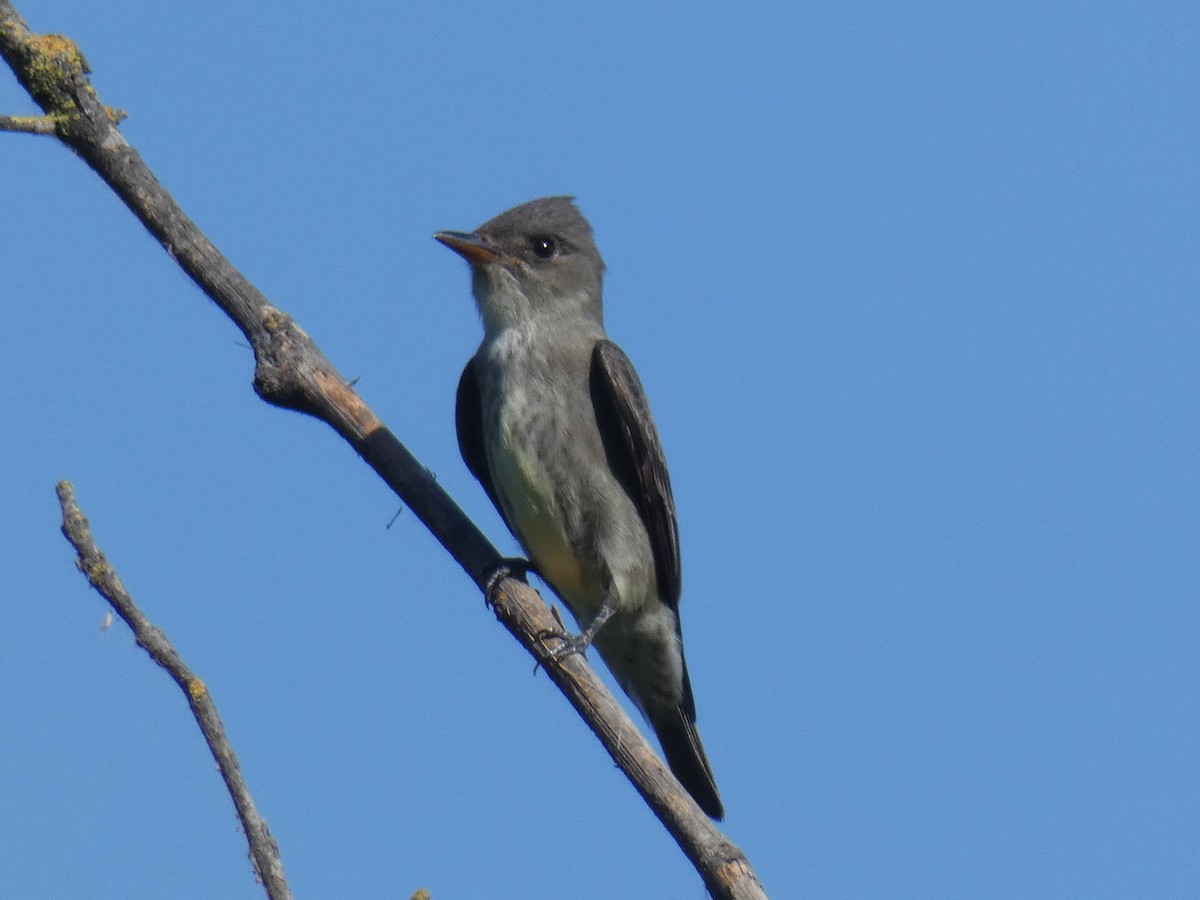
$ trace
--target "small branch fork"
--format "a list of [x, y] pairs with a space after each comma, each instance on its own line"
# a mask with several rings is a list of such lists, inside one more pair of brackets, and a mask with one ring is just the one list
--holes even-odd
[[184, 662], [163, 632], [143, 614], [126, 590], [115, 570], [94, 542], [88, 521], [78, 506], [72, 485], [64, 480], [56, 486], [63, 517], [62, 532], [77, 553], [77, 566], [92, 587], [106, 599], [118, 616], [128, 624], [138, 643], [156, 664], [165, 669], [183, 692], [232, 798], [249, 846], [249, 855], [256, 875], [271, 900], [291, 900], [292, 896], [285, 877], [278, 848], [265, 822], [256, 809], [240, 770], [236, 755], [228, 739], [215, 704], [204, 683]]
[[[90, 68], [77, 46], [65, 36], [31, 34], [9, 0], [0, 0], [0, 54], [46, 115], [9, 118], [10, 130], [54, 135], [88, 164], [111, 188], [188, 275], [242, 331], [255, 354], [254, 390], [268, 403], [317, 417], [339, 433], [420, 519], [482, 591], [503, 558], [403, 444], [388, 430], [293, 319], [278, 309], [221, 254], [176, 203], [117, 127], [124, 114], [102, 104], [87, 76]], [[757, 898], [766, 897], [744, 855], [707, 818], [675, 780], [584, 659], [577, 654], [557, 660], [541, 634], [562, 632], [539, 596], [525, 583], [507, 576], [492, 593], [496, 617], [545, 670], [583, 718], [696, 867], [713, 898]]]

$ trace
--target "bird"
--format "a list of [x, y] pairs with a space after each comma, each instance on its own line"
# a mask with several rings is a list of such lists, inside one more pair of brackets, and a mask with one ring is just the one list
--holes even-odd
[[456, 428], [461, 456], [527, 554], [530, 566], [564, 603], [583, 631], [567, 637], [555, 655], [596, 648], [615, 678], [655, 732], [670, 770], [707, 815], [722, 820], [724, 808], [696, 724], [696, 709], [684, 654], [680, 624], [681, 566], [676, 510], [662, 446], [643, 387], [629, 358], [605, 333], [601, 287], [605, 268], [589, 223], [570, 196], [552, 196], [529, 201], [494, 217], [473, 232], [439, 231], [433, 237], [470, 263], [473, 295], [483, 323], [483, 339], [460, 377], [456, 400]]

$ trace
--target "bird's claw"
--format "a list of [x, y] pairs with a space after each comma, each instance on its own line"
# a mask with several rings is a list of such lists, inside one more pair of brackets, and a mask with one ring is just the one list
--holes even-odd
[[[558, 663], [570, 655], [577, 654], [586, 657], [586, 651], [591, 642], [591, 637], [586, 634], [571, 635], [564, 630], [545, 629], [536, 633], [533, 637], [544, 644], [552, 639], [562, 643], [559, 647], [548, 651], [547, 658], [548, 662]], [[537, 670], [543, 666], [543, 661], [539, 660], [535, 663], [533, 672], [536, 676]]]
[[484, 586], [484, 597], [488, 606], [495, 607], [495, 595], [504, 579], [510, 577], [525, 581], [529, 572], [537, 572], [532, 563], [527, 560], [513, 557], [515, 558], [502, 558], [491, 570], [487, 575]]
[[545, 631], [537, 636], [544, 641], [551, 639], [561, 642], [559, 646], [549, 652], [549, 659], [557, 663], [569, 656], [577, 654], [585, 657], [587, 648], [591, 645], [593, 636], [586, 633], [574, 635], [565, 632]]
[[[565, 628], [561, 631], [546, 630], [538, 633], [537, 637], [543, 641], [552, 638], [561, 642], [560, 646], [548, 652], [549, 659], [554, 662], [559, 662], [569, 656], [576, 654], [586, 658], [586, 650], [592, 643], [599, 631], [616, 611], [617, 606], [611, 597], [606, 597], [601, 609], [587, 627], [578, 635], [570, 635]], [[555, 616], [561, 627], [562, 623], [555, 610]]]

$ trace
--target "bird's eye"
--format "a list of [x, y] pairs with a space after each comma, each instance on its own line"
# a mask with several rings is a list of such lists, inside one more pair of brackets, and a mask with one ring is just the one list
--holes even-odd
[[558, 248], [556, 241], [553, 238], [545, 236], [537, 236], [531, 239], [532, 250], [537, 257], [544, 260], [549, 259], [556, 255]]

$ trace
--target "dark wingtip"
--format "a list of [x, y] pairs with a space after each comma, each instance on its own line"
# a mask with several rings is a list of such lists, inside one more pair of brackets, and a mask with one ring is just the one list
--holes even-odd
[[668, 714], [656, 717], [652, 724], [663, 750], [668, 766], [682, 785], [706, 814], [719, 822], [724, 816], [724, 808], [719, 796], [714, 777], [695, 725], [685, 714], [681, 707], [677, 707]]

